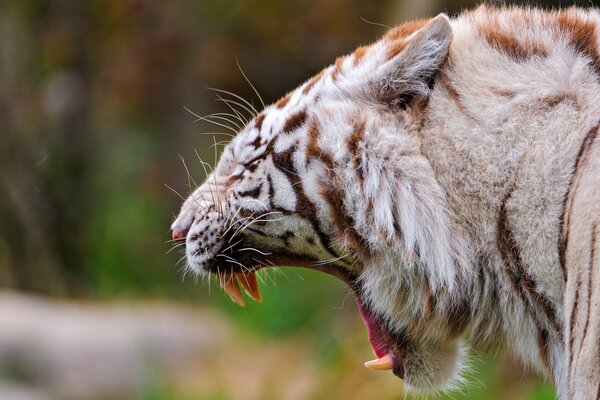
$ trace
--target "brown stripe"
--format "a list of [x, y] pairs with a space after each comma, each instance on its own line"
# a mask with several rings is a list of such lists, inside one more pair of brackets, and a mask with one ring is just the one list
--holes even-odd
[[574, 328], [578, 311], [578, 307], [581, 281], [578, 275], [575, 285], [575, 299], [573, 305], [570, 317], [569, 335], [568, 352], [568, 362], [569, 390], [571, 390], [570, 384], [571, 380], [572, 373], [571, 375], [574, 352], [573, 354], [574, 340]]
[[518, 38], [510, 32], [502, 29], [497, 22], [480, 26], [479, 29], [490, 46], [498, 51], [507, 55], [516, 61], [524, 61], [533, 56], [545, 57], [548, 56], [548, 51], [540, 42], [531, 41], [528, 43], [520, 43]]
[[425, 300], [424, 303], [424, 318], [427, 322], [431, 317], [435, 308], [435, 298], [433, 297], [431, 288], [428, 279], [425, 277], [423, 288], [423, 295]]
[[391, 43], [388, 48], [387, 57], [388, 60], [391, 59], [395, 57], [399, 54], [406, 48], [410, 41], [406, 40], [398, 40]]
[[559, 13], [557, 20], [558, 25], [565, 34], [569, 35], [571, 44], [578, 52], [583, 54], [591, 60], [596, 71], [596, 73], [600, 73], [600, 58], [598, 54], [597, 47], [596, 30], [595, 23], [591, 21], [587, 21], [576, 17], [570, 14], [569, 11], [563, 11]]
[[514, 183], [502, 201], [499, 212], [497, 226], [497, 245], [504, 263], [506, 267], [508, 276], [512, 283], [514, 288], [519, 294], [524, 303], [529, 306], [529, 312], [538, 325], [537, 316], [533, 307], [532, 301], [541, 309], [558, 336], [562, 338], [562, 328], [556, 316], [556, 312], [553, 304], [544, 294], [538, 291], [536, 283], [526, 272], [523, 266], [519, 249], [509, 225], [507, 209], [507, 204], [515, 188]]
[[585, 338], [587, 334], [588, 327], [590, 318], [590, 313], [592, 305], [592, 293], [593, 275], [595, 254], [596, 238], [596, 232], [597, 224], [594, 224], [592, 228], [591, 246], [590, 255], [590, 260], [588, 270], [588, 291], [587, 314], [582, 336], [581, 334], [580, 347], [578, 353], [578, 360], [582, 349]]
[[552, 367], [550, 363], [549, 354], [549, 348], [548, 350], [549, 342], [548, 344], [549, 334], [546, 329], [542, 329], [538, 331], [538, 345], [540, 353], [540, 356], [545, 366], [550, 370], [552, 370]]
[[353, 54], [354, 56], [353, 65], [356, 66], [364, 56], [366, 53], [368, 49], [368, 47], [366, 46], [361, 46], [355, 50]]
[[295, 113], [290, 116], [286, 121], [281, 132], [285, 133], [289, 133], [295, 130], [300, 128], [305, 122], [307, 118], [307, 114], [305, 110], [300, 111]]
[[467, 108], [463, 102], [460, 95], [451, 81], [450, 78], [445, 71], [439, 71], [439, 81], [442, 86], [446, 92], [455, 104], [461, 113], [466, 116], [473, 121], [478, 121], [475, 117]]
[[318, 74], [311, 78], [311, 79], [306, 85], [302, 91], [303, 94], [307, 94], [322, 77], [327, 69], [322, 69]]
[[321, 193], [330, 206], [331, 215], [345, 242], [349, 244], [351, 249], [358, 255], [364, 256], [367, 245], [363, 238], [359, 235], [355, 229], [355, 224], [354, 220], [348, 213], [342, 197], [342, 185], [338, 176], [332, 171], [330, 172], [333, 174], [327, 182], [321, 182]]
[[328, 169], [331, 175], [329, 182], [321, 182], [321, 193], [331, 207], [332, 216], [343, 237], [351, 246], [353, 250], [360, 254], [365, 255], [367, 247], [366, 243], [362, 237], [356, 232], [354, 219], [349, 215], [343, 202], [342, 193], [343, 193], [341, 180], [334, 172], [334, 162], [332, 156], [322, 150], [318, 143], [318, 138], [320, 134], [316, 119], [312, 118], [308, 132], [309, 140], [307, 144], [306, 156], [307, 160], [316, 159], [322, 162]]
[[280, 98], [276, 103], [276, 107], [279, 108], [283, 108], [289, 101], [292, 95], [291, 93], [287, 93], [287, 94]]
[[310, 123], [308, 133], [309, 138], [306, 149], [306, 157], [307, 163], [311, 158], [315, 158], [323, 162], [328, 169], [332, 171], [334, 164], [333, 160], [330, 155], [324, 152], [321, 148], [318, 143], [318, 138], [320, 133], [317, 122], [315, 118], [313, 118]]
[[544, 97], [538, 100], [539, 102], [548, 107], [554, 107], [558, 105], [563, 102], [571, 102], [574, 106], [578, 106], [577, 97], [573, 94], [566, 93], [568, 94], [561, 94], [552, 96]]
[[415, 32], [426, 24], [430, 20], [426, 19], [418, 19], [420, 20], [411, 21], [397, 27], [388, 32], [383, 38], [391, 41], [395, 41], [406, 38]]
[[254, 122], [255, 122], [255, 126], [259, 132], [262, 128], [262, 125], [266, 116], [264, 113], [260, 113], [260, 114], [256, 116]]
[[258, 149], [260, 147], [261, 143], [261, 138], [260, 133], [251, 143], [252, 146], [256, 149]]
[[559, 233], [560, 237], [558, 246], [560, 263], [565, 281], [567, 280], [566, 259], [566, 254], [568, 246], [570, 223], [570, 216], [573, 200], [579, 184], [580, 178], [580, 171], [587, 161], [588, 157], [589, 149], [597, 136], [600, 129], [600, 123], [598, 123], [588, 132], [581, 145], [576, 158], [574, 169], [565, 194], [561, 217], [559, 223]]
[[[294, 165], [292, 156], [297, 149], [296, 144], [284, 152], [278, 153], [274, 153], [272, 156], [274, 166], [286, 175], [297, 197], [296, 212], [303, 218], [310, 222], [318, 236], [323, 247], [334, 258], [339, 258], [340, 256], [334, 249], [332, 240], [328, 238], [321, 228], [318, 220], [316, 207], [307, 196], [302, 185], [302, 179], [298, 174]], [[346, 263], [343, 259], [338, 261]]]
[[[361, 161], [360, 143], [361, 143], [365, 130], [366, 124], [366, 119], [362, 118], [361, 120], [356, 122], [354, 125], [353, 133], [351, 135], [348, 140], [348, 149], [352, 159], [354, 168], [358, 169], [360, 167]], [[363, 175], [358, 177], [362, 180], [364, 179]]]
[[337, 75], [341, 72], [342, 64], [345, 58], [346, 57], [341, 56], [336, 59], [334, 68], [332, 74], [332, 79], [335, 80], [337, 79]]

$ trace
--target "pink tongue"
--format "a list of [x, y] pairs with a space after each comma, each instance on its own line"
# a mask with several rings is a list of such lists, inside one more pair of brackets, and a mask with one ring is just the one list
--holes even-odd
[[360, 314], [367, 327], [368, 331], [368, 337], [371, 344], [374, 352], [379, 359], [389, 352], [382, 335], [381, 330], [377, 324], [376, 325], [375, 319], [371, 313], [364, 307], [362, 301], [358, 300], [357, 302]]

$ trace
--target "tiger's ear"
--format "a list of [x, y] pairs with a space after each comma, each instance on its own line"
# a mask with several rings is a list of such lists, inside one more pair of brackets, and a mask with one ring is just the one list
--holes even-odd
[[[436, 73], [446, 59], [453, 34], [449, 19], [445, 14], [441, 14], [426, 22], [418, 21], [400, 26], [390, 31], [379, 41], [366, 50], [362, 57], [363, 61], [355, 62], [355, 71], [348, 71], [348, 82], [340, 82], [339, 87], [348, 94], [363, 97], [368, 101], [382, 103], [395, 107], [405, 107], [420, 97], [428, 95]], [[363, 76], [361, 84], [357, 84], [358, 73]], [[358, 49], [354, 54], [356, 60]], [[364, 78], [367, 74], [366, 83]]]

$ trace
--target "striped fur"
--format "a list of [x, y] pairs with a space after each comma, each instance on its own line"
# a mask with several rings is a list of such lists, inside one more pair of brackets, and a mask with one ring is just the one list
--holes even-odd
[[451, 20], [443, 15], [394, 28], [371, 46], [364, 46], [334, 63], [257, 115], [226, 148], [214, 173], [185, 202], [172, 228], [186, 233], [187, 266], [195, 272], [216, 274], [257, 269], [271, 264], [308, 266], [343, 276], [395, 339], [407, 385], [416, 388], [447, 388], [458, 378], [468, 348], [508, 351], [554, 381], [561, 399], [600, 399], [600, 129], [600, 14], [594, 10], [571, 9], [554, 12], [514, 8], [496, 9], [483, 6]]

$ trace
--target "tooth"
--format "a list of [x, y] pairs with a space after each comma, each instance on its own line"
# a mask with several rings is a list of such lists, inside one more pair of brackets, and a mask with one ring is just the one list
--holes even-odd
[[371, 361], [365, 362], [364, 365], [367, 368], [374, 370], [388, 370], [393, 369], [393, 359], [391, 354], [387, 354], [382, 357]]
[[241, 283], [245, 290], [248, 295], [257, 302], [262, 302], [262, 299], [255, 272], [253, 270], [252, 272], [242, 273], [237, 274], [238, 281]]
[[224, 290], [231, 300], [242, 307], [246, 306], [245, 305], [245, 301], [243, 295], [235, 278], [234, 274], [221, 274], [220, 285]]

